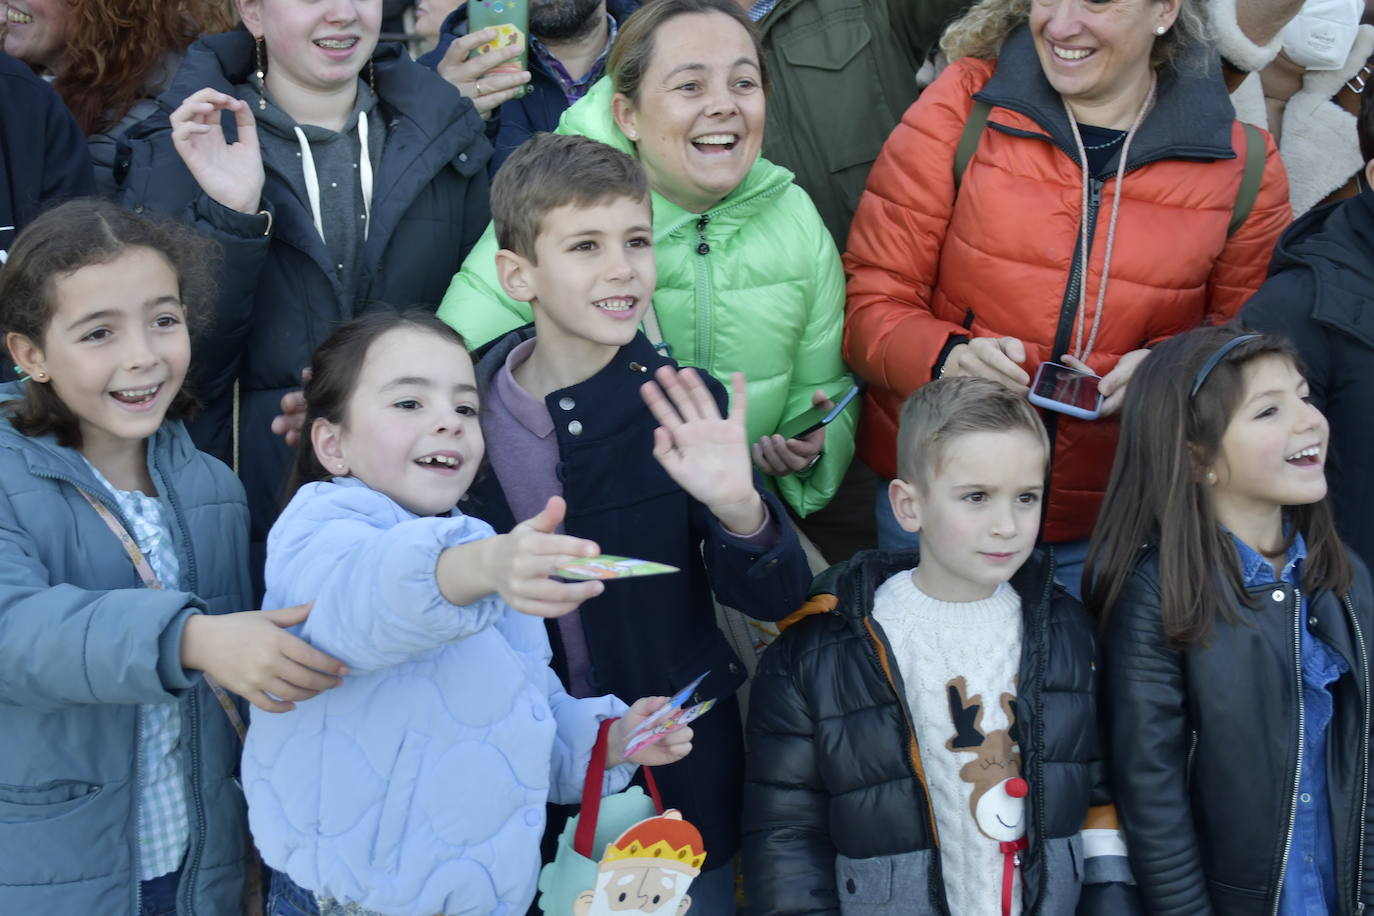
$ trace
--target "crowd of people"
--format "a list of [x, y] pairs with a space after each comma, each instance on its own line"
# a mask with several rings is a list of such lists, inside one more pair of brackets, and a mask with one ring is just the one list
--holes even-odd
[[[382, 40], [397, 4], [368, 0], [0, 0], [0, 333], [11, 364], [0, 379], [0, 777], [0, 912], [244, 916], [987, 914], [1357, 914], [1374, 905], [1368, 632], [1374, 633], [1373, 382], [1374, 296], [1374, 31], [1353, 3], [1255, 0], [529, 0], [527, 37], [503, 45], [469, 4], [420, 0], [409, 44]], [[590, 810], [641, 797], [648, 788], [658, 826], [587, 826]], [[585, 579], [578, 565], [627, 557], [663, 565], [656, 575]], [[646, 744], [639, 734], [687, 702], [704, 714]], [[1312, 131], [1326, 131], [1327, 170], [1309, 175]], [[589, 855], [586, 886], [567, 891], [562, 867]]]

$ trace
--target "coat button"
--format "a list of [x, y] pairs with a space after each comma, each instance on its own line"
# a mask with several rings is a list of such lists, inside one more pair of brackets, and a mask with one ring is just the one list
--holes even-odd
[[1308, 619], [1308, 627], [1315, 628], [1318, 624], [1318, 620], [1315, 615], [1311, 615]]
[[576, 405], [574, 400], [569, 397], [564, 397], [559, 400], [558, 405], [562, 410], [568, 411], [573, 409]]
[[466, 152], [458, 154], [458, 158], [460, 162], [466, 162], [468, 158]]
[[846, 879], [846, 890], [851, 894], [855, 894], [857, 889], [855, 882], [853, 878]]
[[546, 711], [541, 705], [536, 705], [532, 707], [532, 712], [533, 718], [537, 721], [542, 721], [548, 716]]
[[531, 808], [526, 811], [524, 818], [528, 826], [537, 826], [541, 819], [541, 815], [538, 810]]
[[738, 675], [740, 670], [739, 663], [737, 662], [730, 662], [728, 666], [729, 671], [733, 675]]
[[580, 421], [574, 420], [569, 423], [567, 428], [569, 433], [576, 436], [581, 434], [583, 430], [583, 426]]
[[1275, 589], [1271, 594], [1272, 601], [1281, 602], [1285, 599], [1285, 592], [1281, 589]]

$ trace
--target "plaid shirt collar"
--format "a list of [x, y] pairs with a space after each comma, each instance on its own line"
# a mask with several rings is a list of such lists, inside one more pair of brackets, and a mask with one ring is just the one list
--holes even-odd
[[618, 24], [614, 16], [607, 13], [608, 29], [608, 36], [606, 44], [601, 53], [586, 74], [580, 79], [574, 79], [563, 64], [553, 55], [539, 38], [531, 36], [530, 46], [535, 56], [556, 79], [570, 104], [582, 98], [590, 88], [603, 74], [609, 51], [618, 31]]

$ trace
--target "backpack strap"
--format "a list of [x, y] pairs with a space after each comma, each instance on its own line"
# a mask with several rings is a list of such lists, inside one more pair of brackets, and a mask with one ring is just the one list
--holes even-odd
[[990, 114], [991, 106], [987, 103], [976, 99], [965, 124], [955, 153], [954, 168], [955, 191], [957, 192], [969, 163], [976, 150]]
[[1228, 227], [1228, 238], [1233, 235], [1243, 224], [1253, 209], [1262, 182], [1266, 150], [1263, 136], [1258, 128], [1251, 124], [1242, 122], [1245, 137], [1244, 168], [1242, 180], [1233, 206], [1232, 217]]

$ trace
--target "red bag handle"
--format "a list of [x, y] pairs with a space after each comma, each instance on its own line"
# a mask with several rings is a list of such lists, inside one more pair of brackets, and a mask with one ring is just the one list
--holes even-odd
[[[608, 732], [615, 719], [606, 719], [601, 722], [589, 763], [583, 791], [578, 824], [575, 832], [573, 848], [576, 853], [591, 860], [593, 843], [597, 824], [607, 756]], [[641, 766], [645, 781], [656, 810], [661, 815], [664, 811], [663, 803], [650, 767]]]

